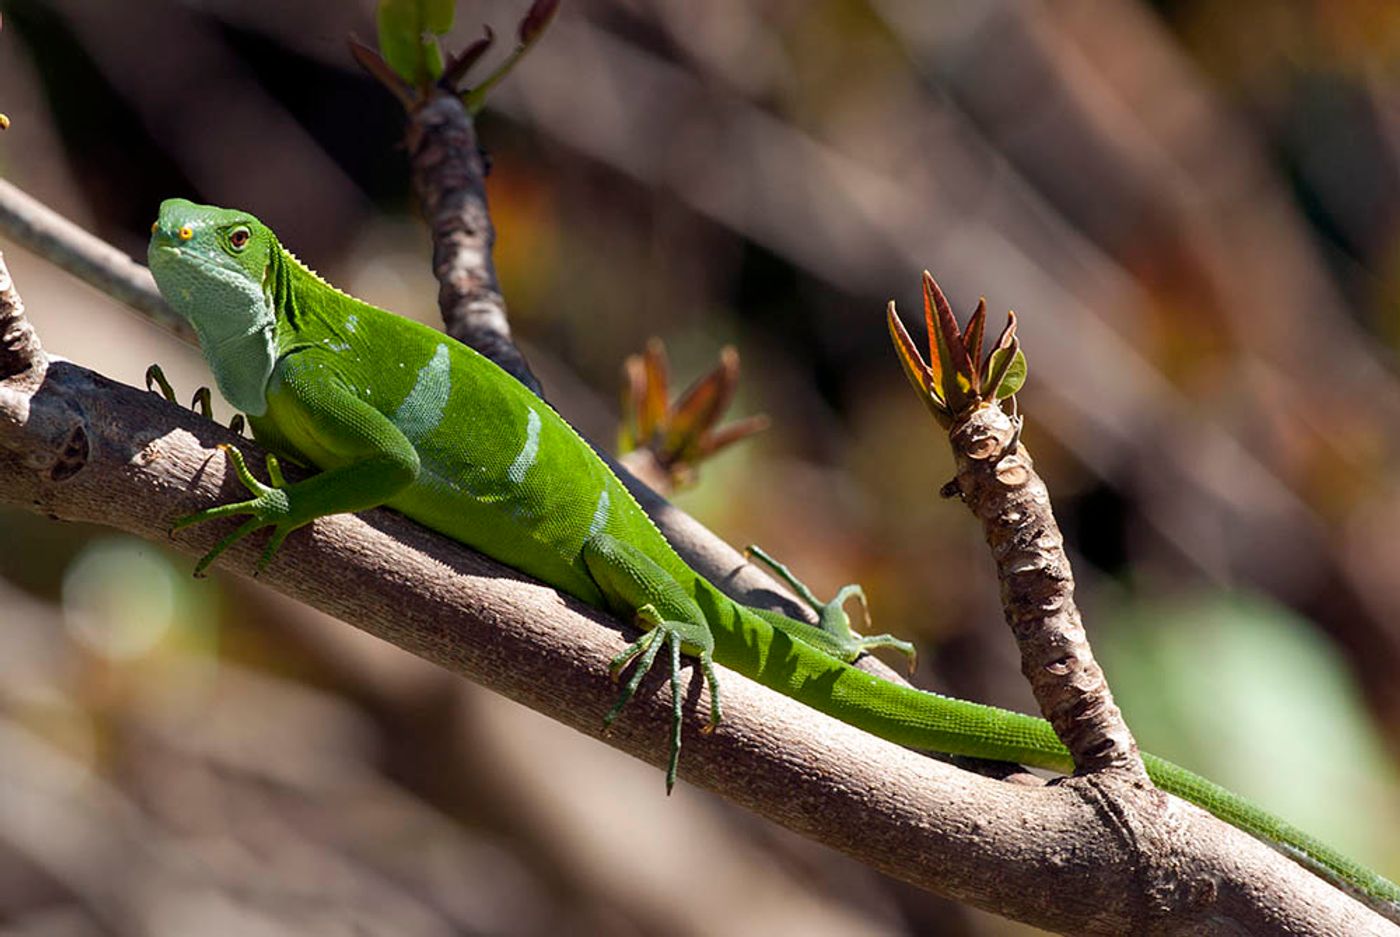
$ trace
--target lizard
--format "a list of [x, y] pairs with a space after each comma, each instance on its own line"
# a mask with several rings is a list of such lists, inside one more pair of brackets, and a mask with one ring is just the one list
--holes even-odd
[[[686, 564], [603, 460], [548, 404], [480, 353], [432, 328], [370, 305], [336, 289], [284, 248], [270, 229], [249, 212], [168, 198], [152, 227], [147, 261], [169, 305], [191, 324], [221, 392], [268, 450], [268, 485], [253, 475], [237, 447], [224, 447], [231, 466], [252, 497], [180, 517], [171, 531], [229, 517], [247, 517], [197, 561], [197, 576], [233, 543], [265, 527], [271, 531], [256, 568], [265, 569], [289, 533], [321, 516], [386, 506], [582, 601], [636, 624], [643, 632], [609, 664], [614, 677], [635, 664], [605, 722], [615, 721], [663, 649], [667, 652], [672, 703], [666, 790], [676, 783], [683, 720], [682, 656], [697, 658], [709, 695], [708, 732], [723, 718], [716, 662], [842, 721], [910, 748], [1021, 764], [1069, 774], [1076, 766], [1048, 723], [1039, 718], [914, 688], [851, 666], [872, 647], [891, 647], [912, 656], [912, 646], [889, 635], [860, 636], [840, 607], [852, 588], [824, 606], [802, 586], [798, 592], [820, 613], [817, 626], [736, 602]], [[1180, 766], [1144, 752], [1145, 768], [1155, 784], [1274, 846], [1335, 883], [1400, 913], [1399, 886], [1246, 799]], [[320, 471], [288, 485], [277, 455]], [[792, 585], [796, 579], [760, 553]]]

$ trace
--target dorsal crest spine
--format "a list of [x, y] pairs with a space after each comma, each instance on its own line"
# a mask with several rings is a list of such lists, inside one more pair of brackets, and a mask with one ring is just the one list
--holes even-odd
[[293, 265], [311, 277], [317, 282], [333, 292], [348, 299], [354, 299], [350, 294], [333, 285], [316, 271], [300, 259], [296, 254], [279, 243], [278, 246], [285, 258], [291, 261]]

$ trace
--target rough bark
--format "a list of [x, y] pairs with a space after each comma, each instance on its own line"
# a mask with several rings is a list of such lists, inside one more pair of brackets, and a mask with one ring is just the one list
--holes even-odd
[[24, 305], [0, 254], [0, 379], [7, 379], [42, 365], [43, 353], [37, 336], [24, 314]]
[[993, 403], [976, 409], [949, 431], [958, 474], [948, 490], [960, 496], [981, 523], [998, 570], [1005, 616], [1020, 651], [1023, 670], [1043, 714], [1069, 750], [1079, 773], [1107, 770], [1122, 771], [1141, 784], [1148, 782], [1135, 741], [1111, 695], [1105, 676], [1093, 656], [1073, 594], [1074, 578], [1046, 487], [1034, 470], [1029, 452], [1019, 442], [1019, 424]]
[[[691, 678], [682, 777], [909, 882], [1041, 927], [1081, 934], [1191, 933], [1396, 934], [1394, 927], [1248, 836], [1177, 800], [1147, 798], [1130, 789], [1099, 798], [1101, 778], [1037, 788], [992, 781], [901, 749], [722, 670], [728, 716], [713, 736], [700, 735], [701, 683]], [[390, 511], [326, 518], [292, 536], [260, 581], [658, 766], [665, 758], [669, 703], [664, 679], [651, 680], [611, 733], [603, 734], [601, 719], [616, 694], [606, 664], [626, 641], [620, 625]], [[61, 519], [103, 523], [198, 555], [222, 532], [198, 527], [172, 541], [165, 530], [173, 517], [239, 495], [240, 489], [214, 445], [235, 440], [227, 431], [157, 397], [113, 382], [71, 363], [54, 361], [34, 390], [0, 394], [0, 500]], [[57, 475], [43, 467], [62, 461], [66, 440], [78, 434], [89, 443], [77, 470]], [[252, 569], [262, 543], [240, 542], [221, 563], [243, 574]], [[256, 461], [256, 446], [239, 442]]]
[[483, 353], [542, 397], [542, 388], [517, 347], [513, 344], [505, 304], [497, 281], [492, 254], [495, 235], [486, 200], [485, 181], [488, 167], [476, 135], [473, 121], [458, 96], [435, 88], [425, 102], [410, 112], [406, 141], [410, 159], [412, 184], [433, 241], [432, 271], [439, 282], [439, 306], [448, 334]]

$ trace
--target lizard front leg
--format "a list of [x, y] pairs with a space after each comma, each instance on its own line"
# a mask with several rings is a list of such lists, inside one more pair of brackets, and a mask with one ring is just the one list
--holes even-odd
[[177, 519], [171, 531], [233, 515], [249, 515], [249, 519], [213, 547], [196, 565], [195, 575], [202, 575], [211, 563], [232, 544], [265, 526], [274, 530], [256, 568], [259, 573], [265, 568], [289, 533], [321, 516], [364, 510], [384, 503], [416, 480], [419, 457], [412, 444], [389, 419], [344, 386], [333, 366], [304, 353], [279, 362], [268, 392], [268, 417], [275, 428], [296, 427], [296, 443], [324, 471], [304, 480], [287, 485], [275, 460], [268, 462], [272, 485], [263, 485], [248, 469], [240, 452], [230, 447], [224, 447], [242, 484], [253, 494], [253, 498], [206, 509]]

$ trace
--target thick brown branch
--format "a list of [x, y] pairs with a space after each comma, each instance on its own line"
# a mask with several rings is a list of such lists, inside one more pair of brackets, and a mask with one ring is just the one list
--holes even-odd
[[[700, 734], [701, 719], [688, 720], [683, 776], [897, 877], [1008, 916], [1073, 933], [1397, 933], [1396, 929], [1262, 844], [1192, 807], [1142, 790], [1114, 773], [1075, 783], [1126, 787], [1099, 803], [1068, 786], [1031, 788], [995, 782], [903, 750], [723, 670], [729, 715], [713, 735]], [[654, 764], [663, 762], [669, 707], [663, 680], [651, 680], [610, 734], [603, 736], [601, 719], [617, 690], [607, 678], [607, 664], [625, 640], [609, 619], [399, 516], [383, 510], [322, 519], [290, 538], [262, 582]], [[64, 519], [102, 523], [198, 554], [223, 532], [201, 525], [170, 541], [166, 527], [176, 515], [242, 495], [215, 443], [254, 446], [195, 414], [67, 362], [53, 361], [0, 383], [0, 501]], [[261, 546], [244, 540], [226, 554], [228, 567], [247, 572]], [[703, 711], [700, 681], [690, 680], [689, 711]]]
[[[713, 736], [700, 735], [698, 716], [687, 721], [682, 776], [902, 879], [1043, 927], [1078, 933], [1398, 933], [1377, 917], [1255, 840], [1180, 802], [1125, 793], [1114, 797], [1111, 824], [1091, 799], [1065, 787], [1029, 788], [985, 779], [893, 746], [723, 670], [728, 716]], [[625, 641], [616, 623], [394, 514], [378, 511], [323, 519], [290, 538], [262, 582], [656, 765], [664, 760], [669, 703], [664, 680], [651, 680], [611, 733], [604, 736], [600, 720], [617, 691], [607, 678], [607, 662]], [[0, 383], [0, 501], [65, 519], [104, 523], [197, 555], [224, 531], [200, 526], [172, 541], [165, 532], [172, 517], [241, 494], [215, 444], [236, 441], [227, 431], [157, 397], [110, 381], [71, 363], [54, 361], [41, 386], [28, 393]], [[60, 475], [35, 466], [60, 462], [66, 440], [78, 435], [88, 443], [73, 469]], [[228, 568], [250, 571], [262, 544], [243, 542], [229, 551]], [[689, 713], [703, 711], [699, 680], [690, 680]], [[68, 432], [30, 432], [35, 425]]]
[[1135, 741], [1114, 701], [1103, 672], [1093, 657], [1073, 594], [1073, 575], [1045, 485], [1034, 470], [1029, 453], [1018, 441], [1018, 425], [995, 404], [980, 407], [952, 428], [950, 436], [957, 468], [955, 488], [981, 523], [998, 569], [1005, 615], [1020, 650], [1023, 670], [1043, 713], [1070, 752], [1080, 773], [1112, 769], [1127, 772], [1145, 784], [1147, 779]]
[[448, 334], [483, 353], [539, 395], [541, 387], [511, 338], [510, 329], [492, 258], [494, 230], [487, 207], [485, 185], [487, 167], [477, 139], [472, 119], [458, 96], [435, 88], [425, 103], [410, 112], [406, 141], [410, 159], [412, 183], [433, 240], [433, 271], [440, 284], [439, 306]]

